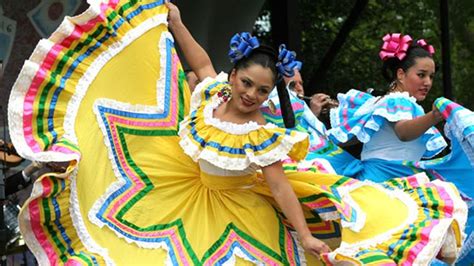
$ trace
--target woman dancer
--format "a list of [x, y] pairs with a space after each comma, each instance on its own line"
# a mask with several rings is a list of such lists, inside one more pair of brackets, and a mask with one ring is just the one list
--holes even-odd
[[[386, 96], [374, 97], [367, 93], [351, 89], [348, 93], [337, 95], [341, 106], [331, 110], [331, 128], [328, 132], [336, 143], [343, 143], [355, 138], [363, 143], [361, 161], [353, 160], [352, 169], [343, 173], [361, 179], [367, 179], [378, 182], [386, 181], [396, 177], [409, 175], [420, 172], [426, 172], [432, 179], [438, 179], [454, 182], [469, 202], [474, 195], [474, 168], [473, 143], [468, 141], [473, 135], [469, 128], [474, 128], [474, 113], [445, 98], [439, 98], [432, 104], [432, 109], [427, 114], [418, 103], [424, 100], [431, 89], [435, 73], [434, 48], [422, 39], [415, 42], [409, 35], [396, 33], [385, 35], [379, 55], [383, 62], [382, 74], [390, 84]], [[445, 132], [451, 140], [451, 153], [439, 159], [421, 161], [422, 158], [431, 158], [443, 150], [448, 144], [434, 126], [445, 119], [447, 123]], [[468, 242], [462, 254], [472, 253], [474, 239], [471, 233], [473, 225], [470, 221], [467, 228]]]

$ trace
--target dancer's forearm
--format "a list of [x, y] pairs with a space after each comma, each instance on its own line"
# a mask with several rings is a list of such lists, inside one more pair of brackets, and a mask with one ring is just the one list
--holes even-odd
[[410, 141], [415, 139], [421, 136], [430, 128], [440, 122], [440, 118], [439, 120], [432, 111], [425, 115], [415, 118], [411, 120], [404, 120], [396, 122], [394, 129], [398, 137], [402, 141]]
[[170, 3], [166, 3], [169, 9], [169, 13], [168, 17], [169, 27], [176, 41], [179, 45], [182, 51], [187, 62], [191, 68], [195, 73], [199, 80], [203, 80], [207, 77], [215, 77], [216, 73], [212, 65], [212, 63], [207, 53], [197, 42], [186, 27], [182, 22], [178, 8], [174, 5]]
[[312, 237], [309, 230], [300, 204], [291, 186], [279, 164], [281, 165], [281, 163], [276, 163], [273, 165], [263, 168], [263, 173], [272, 193], [273, 197], [276, 201], [297, 232], [300, 238]]

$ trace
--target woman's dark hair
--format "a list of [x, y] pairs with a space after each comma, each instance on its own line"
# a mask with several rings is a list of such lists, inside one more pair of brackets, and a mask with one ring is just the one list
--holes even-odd
[[295, 125], [295, 118], [288, 92], [284, 83], [283, 79], [277, 70], [276, 66], [278, 59], [278, 55], [275, 49], [269, 46], [265, 45], [261, 45], [252, 51], [248, 57], [244, 57], [234, 63], [233, 70], [237, 70], [245, 69], [254, 64], [260, 65], [265, 68], [269, 68], [273, 74], [274, 80], [273, 80], [277, 87], [277, 90], [280, 102], [280, 106], [282, 113], [283, 120], [286, 128], [293, 128]]
[[395, 80], [397, 76], [397, 71], [400, 67], [405, 72], [416, 63], [416, 58], [425, 58], [427, 57], [432, 58], [431, 54], [426, 50], [422, 47], [417, 44], [414, 44], [408, 48], [407, 52], [405, 57], [401, 60], [396, 57], [389, 58], [383, 62], [382, 69], [382, 74], [385, 79], [389, 82], [391, 82]]
[[278, 79], [278, 74], [277, 70], [276, 65], [278, 59], [278, 55], [276, 51], [271, 47], [267, 45], [261, 45], [252, 51], [248, 57], [244, 57], [234, 63], [233, 69], [238, 70], [244, 69], [254, 64], [260, 65], [265, 68], [269, 68], [272, 72], [274, 79], [275, 84]]
[[292, 108], [291, 101], [289, 97], [289, 94], [284, 81], [281, 77], [277, 82], [276, 86], [277, 88], [278, 95], [280, 102], [280, 108], [282, 113], [282, 117], [286, 128], [294, 128], [295, 126], [295, 117], [294, 112]]

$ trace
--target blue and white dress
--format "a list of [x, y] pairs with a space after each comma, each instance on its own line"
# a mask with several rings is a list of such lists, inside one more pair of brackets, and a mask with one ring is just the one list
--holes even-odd
[[[298, 169], [307, 169], [309, 165], [319, 172], [334, 173], [340, 175], [351, 176], [344, 173], [346, 169], [350, 169], [352, 164], [357, 160], [350, 154], [345, 151], [329, 139], [327, 130], [325, 125], [315, 116], [307, 105], [304, 100], [298, 98], [296, 94], [292, 91], [288, 90], [296, 121], [294, 129], [308, 133], [310, 140], [309, 152], [306, 157], [303, 165], [299, 164]], [[262, 106], [261, 110], [266, 120], [275, 124], [283, 127], [284, 123], [282, 118], [278, 94], [275, 88], [271, 93], [268, 100]]]
[[[474, 210], [472, 202], [474, 195], [474, 113], [445, 98], [438, 99], [435, 103], [447, 121], [444, 132], [451, 142], [450, 147], [451, 151], [448, 155], [435, 159], [430, 159], [441, 152], [448, 146], [446, 141], [437, 129], [433, 127], [415, 140], [404, 142], [400, 141], [394, 131], [394, 125], [397, 121], [415, 118], [425, 114], [423, 108], [416, 103], [416, 99], [405, 93], [394, 93], [381, 97], [375, 97], [370, 94], [355, 90], [351, 90], [345, 94], [338, 94], [339, 107], [331, 110], [331, 121], [332, 127], [329, 131], [314, 115], [304, 101], [297, 98], [295, 94], [290, 92], [290, 97], [297, 122], [295, 128], [310, 133], [310, 152], [307, 156], [306, 161], [313, 161], [313, 165], [324, 165], [323, 169], [327, 171], [364, 180], [368, 179], [377, 182], [383, 182], [396, 177], [409, 176], [423, 171], [432, 179], [440, 179], [453, 182], [463, 194], [470, 207], [470, 215], [466, 231], [468, 235], [460, 259], [460, 263], [474, 261], [474, 237], [472, 233], [474, 225]], [[277, 124], [283, 125], [277, 93], [272, 93], [262, 109], [266, 118]], [[355, 138], [364, 144], [360, 161], [336, 145], [348, 141]], [[270, 101], [276, 106], [275, 110], [271, 112]]]
[[409, 96], [407, 92], [396, 92], [380, 97], [375, 97], [367, 93], [355, 90], [351, 90], [345, 94], [338, 94], [339, 107], [331, 110], [331, 128], [328, 132], [331, 140], [337, 143], [344, 143], [355, 137], [363, 144], [360, 161], [354, 161], [351, 168], [343, 172], [349, 176], [380, 182], [386, 181], [395, 177], [406, 176], [423, 171], [432, 179], [441, 179], [454, 183], [462, 193], [470, 207], [470, 215], [466, 231], [468, 235], [460, 261], [474, 260], [474, 237], [472, 233], [474, 225], [474, 210], [472, 202], [474, 195], [474, 113], [459, 105], [445, 98], [436, 99], [435, 104], [447, 122], [445, 126], [445, 134], [450, 140], [450, 153], [440, 158], [430, 159], [447, 147], [446, 141], [436, 128], [432, 127], [417, 139], [405, 142], [400, 141], [394, 130], [394, 125], [397, 121], [412, 119], [425, 114], [423, 108], [417, 104], [415, 98]]

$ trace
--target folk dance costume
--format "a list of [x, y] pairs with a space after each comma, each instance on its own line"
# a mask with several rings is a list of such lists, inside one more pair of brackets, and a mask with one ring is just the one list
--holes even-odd
[[[352, 165], [358, 160], [350, 154], [337, 145], [329, 138], [329, 134], [326, 127], [312, 112], [304, 100], [298, 98], [295, 92], [288, 90], [289, 95], [296, 122], [294, 129], [308, 134], [310, 140], [309, 151], [304, 161], [298, 162], [290, 160], [286, 161], [287, 165], [293, 164], [293, 168], [302, 170], [307, 169], [314, 169], [319, 172], [326, 173], [334, 173], [340, 175], [350, 176], [347, 171], [351, 171], [355, 167], [361, 167], [357, 165]], [[283, 127], [284, 123], [281, 112], [280, 103], [276, 90], [271, 92], [268, 100], [262, 104], [261, 110], [266, 120], [279, 126]]]
[[[41, 41], [23, 68], [12, 92], [9, 105], [9, 118], [12, 140], [22, 156], [35, 161], [72, 161], [66, 173], [47, 173], [37, 180], [31, 197], [23, 208], [19, 218], [21, 231], [40, 264], [60, 264], [123, 265], [153, 263], [159, 265], [299, 265], [316, 263], [315, 258], [304, 254], [296, 236], [272, 199], [270, 191], [258, 169], [288, 157], [298, 160], [307, 156], [308, 136], [298, 131], [280, 128], [271, 123], [260, 125], [251, 122], [241, 125], [220, 121], [213, 116], [213, 110], [225, 100], [227, 83], [221, 76], [204, 80], [190, 97], [184, 74], [166, 26], [167, 10], [161, 1], [99, 1], [80, 16], [66, 19], [49, 39]], [[436, 256], [452, 261], [457, 257], [462, 241], [467, 208], [453, 185], [439, 181], [430, 182], [426, 176], [417, 175], [380, 185], [320, 172], [315, 168], [306, 171], [289, 167], [285, 171], [303, 207], [311, 231], [323, 240], [341, 238], [341, 246], [321, 258], [328, 264], [345, 261], [357, 264], [413, 264], [426, 265]]]
[[[339, 107], [331, 110], [331, 122], [335, 127], [328, 130], [314, 115], [303, 100], [297, 98], [296, 94], [290, 92], [292, 105], [294, 110], [297, 123], [295, 129], [310, 134], [310, 151], [305, 160], [305, 164], [293, 162], [294, 166], [303, 169], [310, 161], [313, 167], [323, 172], [332, 173], [353, 177], [362, 180], [369, 180], [377, 182], [385, 182], [397, 177], [408, 176], [423, 172], [432, 180], [438, 179], [453, 182], [460, 190], [472, 214], [472, 199], [474, 195], [474, 171], [473, 166], [474, 158], [473, 154], [474, 140], [474, 114], [469, 110], [445, 98], [436, 99], [435, 104], [447, 122], [444, 130], [451, 143], [451, 153], [441, 158], [421, 161], [422, 157], [431, 158], [447, 147], [447, 143], [436, 128], [432, 128], [419, 138], [409, 142], [401, 142], [395, 134], [392, 123], [403, 119], [411, 119], [424, 114], [422, 107], [418, 105], [413, 97], [409, 97], [407, 93], [395, 93], [382, 97], [375, 97], [367, 93], [351, 89], [348, 93], [339, 95], [338, 99], [340, 103]], [[272, 93], [269, 101], [263, 105], [262, 111], [267, 119], [278, 125], [283, 126], [277, 95]], [[472, 219], [473, 215], [469, 215], [468, 224], [466, 230], [467, 236], [464, 247], [460, 256], [460, 261], [469, 261], [473, 259], [474, 237], [471, 232], [474, 226]], [[360, 161], [335, 144], [350, 141], [353, 137], [364, 143]]]
[[[352, 165], [357, 165], [353, 169], [345, 170], [345, 174], [356, 177], [363, 180], [367, 179], [378, 182], [387, 181], [394, 177], [406, 176], [421, 172], [425, 172], [432, 180], [439, 179], [454, 183], [461, 192], [467, 202], [470, 209], [470, 217], [466, 231], [468, 235], [461, 259], [469, 253], [473, 253], [474, 243], [473, 229], [472, 200], [474, 196], [474, 158], [473, 154], [474, 140], [474, 113], [459, 105], [445, 98], [438, 98], [434, 103], [446, 120], [445, 133], [450, 140], [450, 154], [437, 159], [421, 160], [423, 158], [431, 158], [440, 152], [448, 145], [436, 128], [432, 127], [420, 137], [414, 140], [406, 142], [400, 141], [394, 132], [393, 123], [401, 120], [412, 119], [424, 114], [423, 108], [417, 104], [415, 98], [409, 96], [407, 92], [399, 93], [392, 93], [382, 97], [374, 97], [367, 93], [351, 89], [348, 93], [337, 95], [341, 106], [331, 110], [331, 121], [332, 127], [329, 131], [332, 140], [336, 143], [345, 142], [355, 137], [364, 144], [361, 156], [361, 161], [356, 160]], [[469, 256], [474, 259], [474, 253]]]

